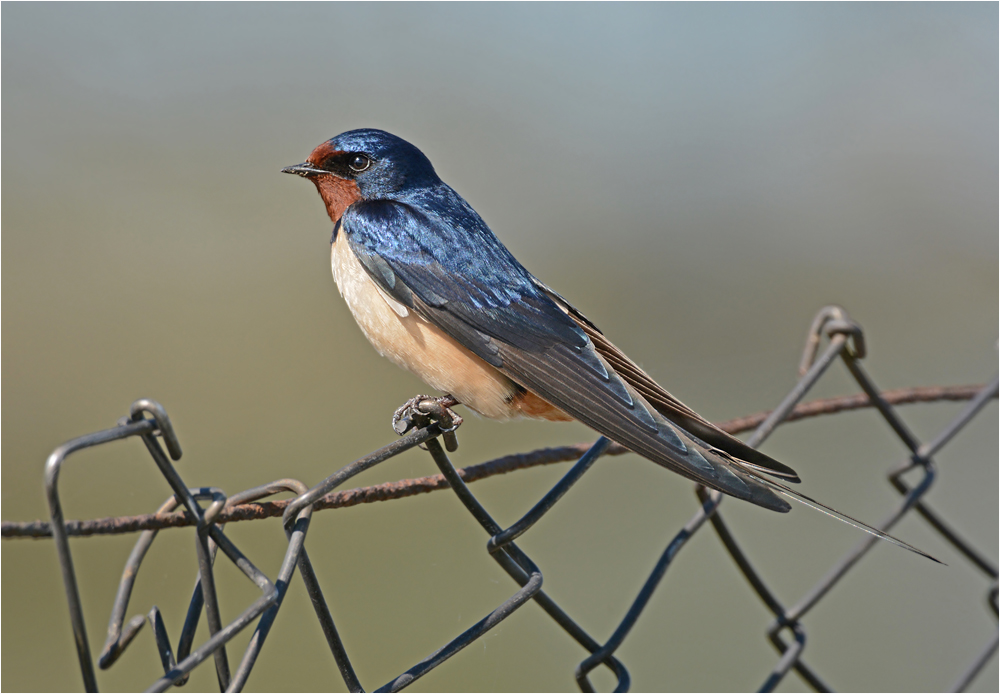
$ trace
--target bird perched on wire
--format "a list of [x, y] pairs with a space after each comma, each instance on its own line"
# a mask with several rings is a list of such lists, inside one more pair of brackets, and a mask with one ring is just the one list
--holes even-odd
[[379, 353], [484, 416], [500, 420], [522, 417], [559, 421], [577, 420], [642, 456], [707, 487], [777, 512], [787, 512], [791, 507], [779, 494], [801, 501], [901, 546], [924, 553], [788, 488], [784, 483], [800, 481], [795, 471], [714, 426], [667, 392], [603, 335], [587, 317], [522, 266], [463, 198], [439, 178], [427, 157], [412, 144], [381, 130], [361, 129], [343, 133], [316, 147], [304, 162], [281, 170], [310, 179], [315, 185], [334, 224], [331, 267], [338, 288], [363, 332]]

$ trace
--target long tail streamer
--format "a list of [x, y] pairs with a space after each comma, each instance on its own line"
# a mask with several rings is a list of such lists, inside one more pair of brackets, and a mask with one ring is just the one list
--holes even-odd
[[942, 565], [946, 564], [925, 552], [880, 530], [866, 524], [844, 513], [838, 511], [784, 485], [756, 474], [744, 468], [744, 472], [779, 493], [789, 498], [812, 508], [885, 541], [929, 559], [934, 562]]

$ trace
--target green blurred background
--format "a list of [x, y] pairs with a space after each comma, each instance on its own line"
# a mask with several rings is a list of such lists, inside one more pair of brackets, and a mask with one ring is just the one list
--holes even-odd
[[[676, 395], [714, 421], [769, 408], [792, 386], [806, 327], [821, 305], [840, 302], [867, 329], [870, 372], [882, 388], [986, 381], [996, 372], [998, 323], [997, 4], [779, 5], [3, 4], [2, 518], [15, 521], [47, 517], [41, 480], [44, 457], [63, 440], [113, 425], [137, 397], [157, 398], [171, 415], [186, 453], [178, 468], [189, 485], [215, 485], [231, 493], [284, 476], [314, 483], [393, 438], [388, 416], [402, 401], [426, 388], [370, 350], [337, 294], [328, 267], [329, 222], [311, 185], [278, 172], [331, 136], [354, 127], [382, 127], [417, 144], [529, 269], [572, 300]], [[444, 644], [514, 593], [515, 586], [484, 551], [486, 537], [450, 493], [316, 514], [309, 550], [363, 685], [373, 690]], [[969, 664], [997, 627], [984, 602], [988, 583], [914, 517], [895, 532], [951, 564], [944, 569], [887, 545], [878, 547], [807, 617], [807, 661], [836, 688], [847, 690], [941, 690]], [[546, 590], [596, 638], [608, 638], [667, 542], [697, 508], [690, 483], [634, 456], [603, 460], [520, 544], [544, 571]], [[639, 690], [744, 690], [758, 687], [778, 659], [764, 637], [769, 616], [709, 530], [685, 548], [619, 653]], [[3, 690], [55, 690], [80, 688], [67, 610], [51, 541], [3, 541]], [[804, 491], [865, 520], [878, 521], [897, 499], [883, 475], [904, 451], [874, 413], [862, 412], [791, 425], [775, 433], [765, 449], [801, 472]], [[412, 690], [570, 690], [582, 650], [532, 604], [415, 685]], [[724, 513], [777, 595], [790, 605], [862, 536], [804, 507], [784, 517], [730, 501]], [[930, 499], [965, 537], [997, 558], [997, 410], [993, 403], [938, 459], [940, 474]], [[139, 442], [129, 441], [76, 455], [61, 477], [67, 518], [151, 512], [169, 493]], [[253, 690], [343, 688], [297, 577], [247, 688]], [[192, 530], [162, 532], [140, 573], [130, 615], [158, 604], [176, 641], [195, 573]], [[594, 436], [578, 424], [494, 423], [469, 416], [462, 430], [456, 465]], [[91, 644], [98, 652], [118, 577], [134, 536], [73, 541]], [[501, 523], [513, 523], [568, 467], [559, 465], [479, 482], [472, 488]], [[106, 690], [145, 688], [160, 666], [147, 631], [99, 682]], [[235, 525], [227, 532], [273, 577], [285, 543], [277, 521]], [[428, 456], [416, 450], [369, 471], [357, 485], [434, 473]], [[961, 404], [909, 406], [902, 414], [923, 441], [936, 434]], [[250, 583], [220, 561], [223, 617], [234, 618], [256, 595]], [[856, 393], [840, 364], [813, 395]], [[999, 688], [996, 659], [972, 685], [983, 692]], [[211, 665], [196, 670], [189, 689], [215, 687]], [[806, 686], [792, 674], [782, 690]]]

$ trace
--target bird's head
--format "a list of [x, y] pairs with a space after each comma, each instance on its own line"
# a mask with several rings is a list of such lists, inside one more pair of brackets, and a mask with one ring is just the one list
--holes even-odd
[[404, 140], [384, 131], [372, 129], [359, 129], [343, 133], [316, 147], [305, 162], [284, 168], [282, 172], [303, 176], [315, 184], [325, 204], [330, 218], [336, 223], [350, 204], [360, 200], [391, 197], [405, 191], [441, 183], [430, 162], [422, 152]]

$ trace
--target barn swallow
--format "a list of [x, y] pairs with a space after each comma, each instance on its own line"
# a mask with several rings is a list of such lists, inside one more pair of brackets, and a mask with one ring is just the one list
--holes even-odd
[[304, 162], [281, 170], [313, 181], [333, 222], [332, 271], [337, 286], [363, 333], [380, 354], [485, 417], [503, 420], [522, 417], [556, 421], [577, 420], [636, 453], [706, 487], [774, 511], [787, 512], [791, 508], [784, 495], [920, 554], [925, 553], [788, 488], [800, 480], [794, 470], [714, 426], [665, 390], [604, 336], [591, 320], [524, 268], [465, 200], [439, 178], [427, 157], [413, 145], [383, 130], [361, 129], [345, 132], [316, 147]]

